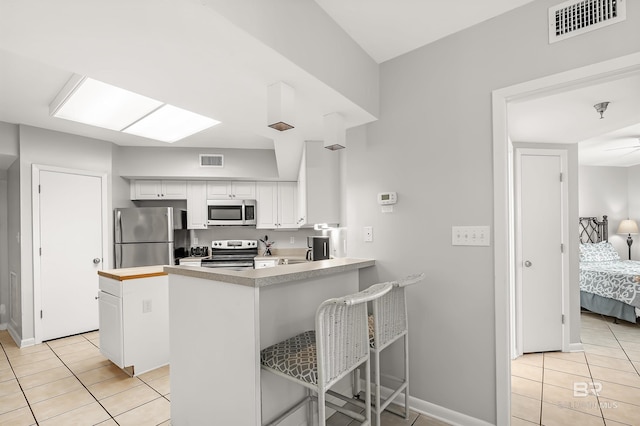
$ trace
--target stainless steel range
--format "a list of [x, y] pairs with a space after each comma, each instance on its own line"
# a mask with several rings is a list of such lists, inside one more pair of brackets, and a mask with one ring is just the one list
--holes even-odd
[[211, 256], [201, 259], [201, 267], [218, 268], [223, 268], [237, 270], [254, 269], [254, 258], [258, 253], [258, 240], [217, 240], [212, 242], [211, 247]]

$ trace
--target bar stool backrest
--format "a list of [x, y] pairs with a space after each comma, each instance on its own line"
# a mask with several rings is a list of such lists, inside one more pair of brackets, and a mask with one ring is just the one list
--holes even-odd
[[374, 340], [373, 344], [375, 349], [381, 349], [394, 341], [400, 336], [408, 332], [408, 317], [406, 307], [406, 302], [405, 287], [419, 282], [424, 279], [425, 273], [411, 275], [403, 279], [392, 282], [393, 287], [391, 291], [387, 293], [383, 296], [373, 301]]
[[380, 283], [358, 293], [340, 298], [330, 299], [321, 304], [316, 313], [316, 338], [318, 373], [318, 386], [322, 389], [327, 389], [349, 373], [364, 360], [369, 356], [367, 309], [367, 303], [376, 299], [390, 292], [392, 288], [392, 283]]

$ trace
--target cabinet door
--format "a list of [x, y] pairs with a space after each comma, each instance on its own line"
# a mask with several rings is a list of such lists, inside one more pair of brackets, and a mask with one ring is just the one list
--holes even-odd
[[231, 182], [223, 181], [207, 181], [207, 199], [224, 199], [231, 198], [232, 193]]
[[302, 155], [301, 164], [298, 177], [297, 200], [297, 207], [298, 205], [297, 213], [298, 217], [296, 222], [298, 226], [303, 226], [307, 224], [307, 203], [307, 197], [306, 190], [307, 192], [306, 165], [306, 148]]
[[99, 294], [99, 320], [100, 342], [100, 352], [115, 364], [124, 369], [123, 344], [122, 304], [122, 299], [101, 291]]
[[162, 198], [165, 199], [180, 200], [184, 200], [187, 198], [186, 181], [162, 181]]
[[298, 229], [298, 222], [299, 218], [297, 214], [297, 186], [296, 182], [278, 182], [278, 228], [289, 228]]
[[162, 182], [158, 180], [136, 180], [131, 183], [132, 187], [131, 195], [131, 199], [136, 200], [161, 199], [162, 193]]
[[256, 229], [273, 229], [277, 227], [278, 214], [277, 195], [277, 182], [256, 182], [256, 189], [257, 213], [257, 218]]
[[256, 182], [232, 182], [232, 194], [233, 198], [244, 199], [256, 199]]
[[187, 184], [187, 229], [207, 229], [207, 208], [206, 204], [207, 196], [207, 182], [203, 181], [189, 181]]

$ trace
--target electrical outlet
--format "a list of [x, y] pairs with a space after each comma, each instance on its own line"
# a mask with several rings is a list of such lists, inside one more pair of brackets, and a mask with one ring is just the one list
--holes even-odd
[[144, 299], [142, 302], [142, 313], [148, 313], [152, 311], [152, 300], [150, 299]]
[[452, 245], [477, 246], [490, 246], [490, 226], [452, 226]]
[[295, 239], [292, 235], [292, 237], [290, 237], [290, 244], [295, 244]]
[[193, 244], [194, 246], [198, 245], [199, 241], [197, 236], [196, 238], [194, 235], [193, 240]]
[[373, 242], [373, 229], [371, 226], [367, 226], [365, 227], [364, 228], [364, 241], [367, 242]]

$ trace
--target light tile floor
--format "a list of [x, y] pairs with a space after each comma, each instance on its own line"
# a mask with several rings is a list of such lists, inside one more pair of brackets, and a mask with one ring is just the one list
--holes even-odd
[[[0, 331], [0, 425], [44, 425], [75, 425], [82, 426], [89, 425], [120, 426], [170, 425], [170, 397], [169, 366], [157, 369], [134, 378], [130, 377], [99, 353], [99, 335], [97, 331], [46, 342], [42, 344], [21, 349], [17, 347], [7, 331]], [[412, 411], [408, 419], [384, 412], [382, 426], [446, 426], [443, 422]], [[329, 420], [328, 426], [348, 426], [351, 420], [338, 413]]]
[[[0, 425], [170, 425], [170, 398], [169, 367], [162, 367], [132, 379], [100, 354], [98, 331], [47, 342], [22, 349], [18, 348], [5, 330], [0, 332]], [[512, 362], [512, 425], [601, 425], [612, 426], [640, 424], [640, 326], [622, 322], [615, 324], [612, 319], [589, 313], [582, 313], [582, 339], [585, 353], [562, 353], [528, 354]], [[382, 426], [443, 426], [447, 424], [414, 411], [407, 419], [385, 412]], [[337, 413], [327, 422], [331, 426], [349, 426], [356, 423]]]
[[100, 354], [98, 332], [94, 332], [68, 337], [21, 349], [17, 347], [6, 330], [0, 333], [0, 425], [109, 425], [170, 425], [169, 367], [162, 367], [134, 378], [130, 377]]
[[610, 426], [640, 425], [640, 326], [621, 321], [617, 324], [609, 317], [583, 312], [582, 317], [581, 338], [585, 351], [577, 353], [551, 352], [525, 355], [512, 362], [512, 425], [603, 425]]

